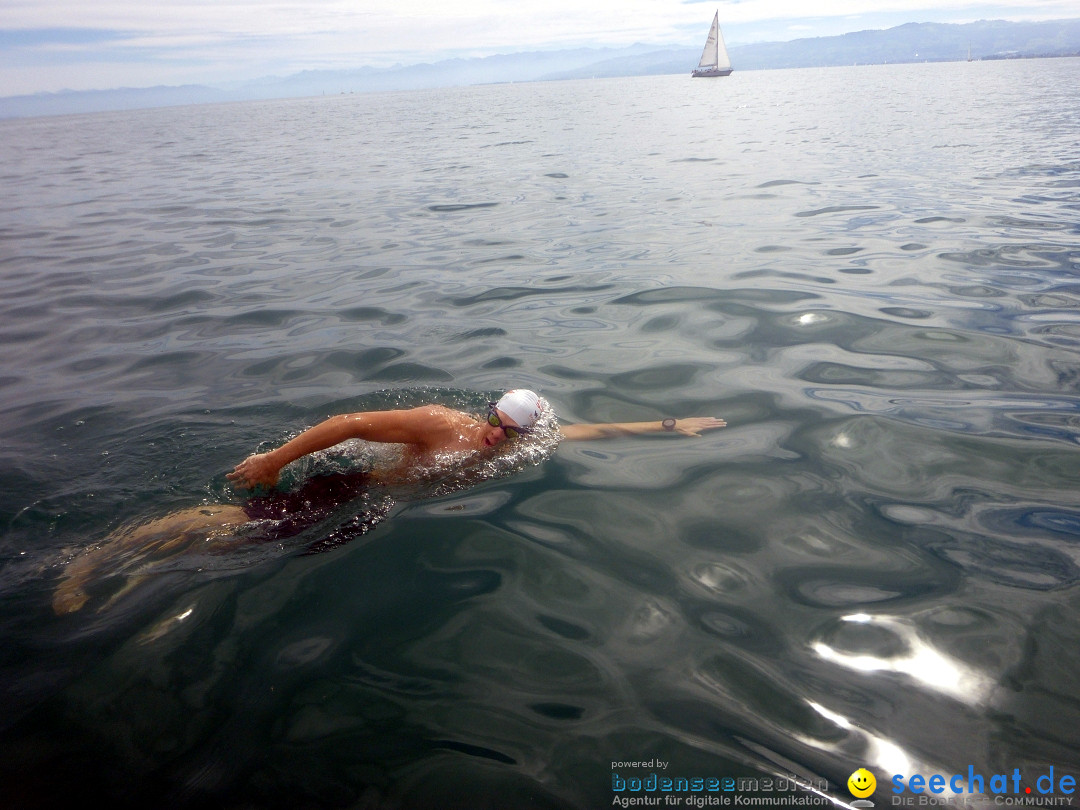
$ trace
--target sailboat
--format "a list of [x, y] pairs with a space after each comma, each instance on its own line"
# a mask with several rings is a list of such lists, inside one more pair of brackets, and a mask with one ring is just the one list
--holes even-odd
[[719, 25], [717, 11], [714, 17], [698, 67], [692, 71], [691, 77], [720, 77], [729, 76], [732, 72], [732, 67]]

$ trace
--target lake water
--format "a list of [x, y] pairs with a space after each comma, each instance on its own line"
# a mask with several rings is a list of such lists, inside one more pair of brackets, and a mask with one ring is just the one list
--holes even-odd
[[[1051, 771], [1080, 777], [1080, 399], [1080, 59], [743, 72], [715, 82], [672, 76], [333, 97], [0, 122], [0, 728], [0, 798], [4, 807], [70, 806], [93, 797], [116, 807], [595, 808], [632, 795], [686, 807], [734, 793], [648, 790], [651, 773], [674, 779], [775, 778], [736, 794], [851, 802], [846, 780], [860, 766], [877, 776], [876, 806], [891, 804], [893, 775], [1022, 774], [1019, 795]], [[58, 618], [50, 605], [64, 566], [121, 527], [201, 504], [239, 502], [223, 475], [250, 452], [275, 445], [331, 414], [431, 401], [480, 410], [489, 396], [514, 386], [538, 389], [568, 424], [719, 414], [730, 426], [696, 439], [657, 435], [546, 447], [472, 486], [394, 494], [387, 519], [323, 555], [299, 553], [367, 514], [359, 501], [291, 542], [104, 565], [83, 610]]]

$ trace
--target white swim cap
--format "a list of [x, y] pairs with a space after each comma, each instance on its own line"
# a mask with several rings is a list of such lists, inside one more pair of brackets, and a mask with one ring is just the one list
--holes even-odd
[[516, 389], [508, 392], [496, 403], [496, 407], [520, 426], [529, 429], [539, 418], [545, 402], [534, 392], [526, 389]]

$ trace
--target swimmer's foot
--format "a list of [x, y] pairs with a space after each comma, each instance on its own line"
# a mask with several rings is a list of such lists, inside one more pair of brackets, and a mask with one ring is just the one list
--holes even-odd
[[62, 616], [79, 611], [85, 604], [88, 599], [88, 595], [82, 587], [82, 581], [76, 580], [67, 580], [59, 585], [56, 589], [53, 596], [52, 605], [55, 615]]
[[115, 604], [134, 590], [142, 583], [148, 579], [148, 575], [135, 575], [127, 578], [123, 586], [115, 593], [110, 596], [108, 600], [96, 610], [99, 613], [109, 610]]
[[[239, 506], [218, 504], [191, 508], [142, 524], [122, 527], [97, 546], [77, 554], [66, 564], [60, 584], [55, 589], [52, 602], [54, 612], [59, 616], [76, 612], [83, 608], [89, 597], [84, 588], [103, 566], [111, 573], [129, 569], [140, 560], [181, 552], [202, 539], [222, 544], [234, 541], [236, 528], [248, 522], [247, 514]], [[137, 585], [144, 577], [135, 575], [122, 590], [106, 603], [104, 610]]]
[[56, 587], [53, 595], [52, 606], [54, 612], [58, 617], [79, 611], [85, 605], [89, 597], [84, 588], [89, 580], [94, 568], [93, 552], [84, 552], [71, 558], [65, 567], [60, 583]]

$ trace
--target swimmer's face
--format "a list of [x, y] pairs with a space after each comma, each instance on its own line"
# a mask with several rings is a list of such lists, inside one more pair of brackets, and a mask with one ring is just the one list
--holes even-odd
[[872, 773], [865, 768], [861, 768], [850, 775], [848, 782], [849, 791], [858, 798], [864, 798], [872, 794], [876, 787], [876, 779]]
[[484, 446], [493, 447], [508, 439], [507, 430], [518, 432], [522, 430], [515, 421], [511, 419], [499, 409], [492, 407], [489, 411], [489, 417], [485, 425], [486, 429], [483, 438]]

